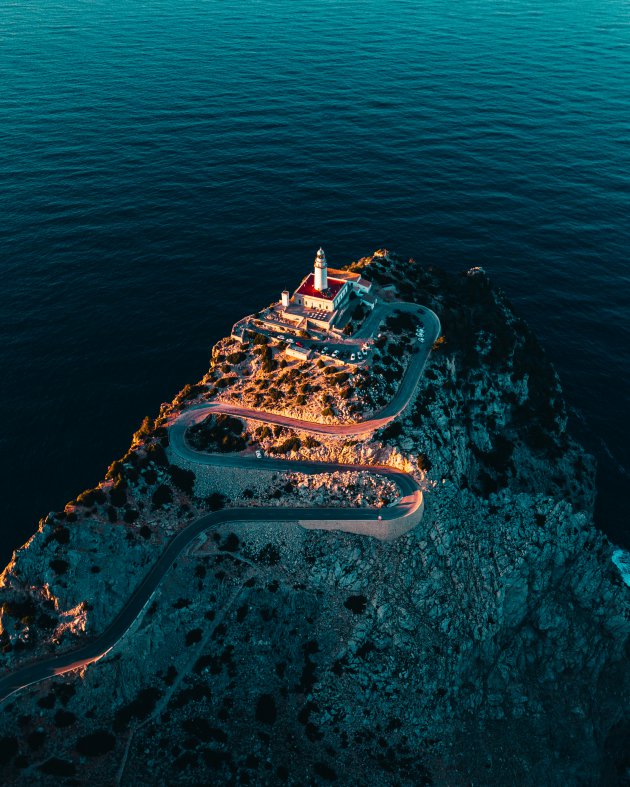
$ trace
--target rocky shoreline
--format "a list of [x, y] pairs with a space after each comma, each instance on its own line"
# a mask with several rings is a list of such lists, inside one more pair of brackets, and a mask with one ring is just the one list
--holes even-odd
[[[424, 488], [426, 510], [419, 527], [388, 545], [361, 535], [257, 524], [218, 528], [180, 557], [143, 615], [109, 657], [83, 671], [29, 688], [6, 701], [0, 715], [0, 757], [8, 783], [79, 781], [154, 784], [236, 783], [293, 784], [621, 784], [629, 774], [623, 744], [629, 734], [629, 600], [614, 547], [593, 525], [595, 463], [570, 436], [559, 379], [530, 330], [483, 272], [453, 276], [384, 251], [352, 265], [401, 299], [433, 308], [444, 327], [411, 404], [396, 422], [364, 440], [264, 431], [252, 421], [244, 424], [244, 443], [292, 458], [353, 463], [388, 464], [411, 473]], [[205, 398], [223, 375], [215, 358], [229, 347], [223, 340], [204, 381], [186, 388], [138, 431], [127, 455], [112, 465], [104, 482], [42, 521], [36, 534], [16, 554], [1, 576], [3, 666], [6, 670], [50, 652], [73, 648], [105, 627], [156, 558], [168, 538], [198, 516], [227, 504], [277, 505], [287, 484], [305, 505], [326, 502], [326, 486], [280, 473], [274, 476], [176, 463], [168, 446], [168, 425], [176, 414]], [[392, 498], [391, 488], [358, 485], [355, 503]], [[356, 482], [345, 477], [332, 479], [331, 501]], [[346, 400], [359, 408], [363, 389], [351, 387]], [[375, 380], [365, 388], [381, 392], [385, 384]], [[287, 371], [269, 371], [269, 383]], [[229, 400], [229, 385], [215, 394]]]

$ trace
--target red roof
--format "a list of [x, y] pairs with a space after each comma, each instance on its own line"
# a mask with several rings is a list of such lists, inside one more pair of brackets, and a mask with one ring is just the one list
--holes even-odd
[[295, 294], [320, 298], [327, 300], [333, 300], [338, 294], [346, 283], [345, 281], [332, 278], [327, 278], [328, 287], [325, 291], [321, 292], [314, 287], [314, 273], [310, 273], [298, 289]]

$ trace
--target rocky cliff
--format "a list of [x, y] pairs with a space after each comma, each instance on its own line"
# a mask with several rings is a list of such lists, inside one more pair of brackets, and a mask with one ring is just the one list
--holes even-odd
[[[412, 403], [399, 419], [366, 441], [328, 438], [295, 448], [295, 457], [388, 462], [414, 472], [425, 489], [425, 515], [417, 529], [389, 544], [357, 535], [305, 530], [286, 524], [223, 526], [207, 534], [177, 560], [140, 619], [106, 658], [82, 672], [31, 687], [5, 701], [0, 720], [0, 757], [7, 781], [167, 784], [470, 784], [569, 785], [622, 784], [628, 777], [630, 615], [628, 593], [607, 539], [592, 526], [594, 463], [570, 437], [560, 383], [533, 334], [483, 272], [453, 276], [382, 251], [352, 266], [405, 300], [426, 304], [439, 315], [443, 329]], [[139, 432], [128, 455], [112, 466], [105, 482], [47, 519], [2, 574], [2, 639], [7, 669], [53, 649], [68, 648], [103, 629], [162, 548], [167, 538], [197, 516], [230, 500], [277, 501], [282, 475], [266, 480], [239, 469], [229, 473], [173, 466], [165, 427], [171, 414], [205, 393], [198, 385], [187, 389]], [[306, 504], [321, 487], [299, 492]], [[275, 437], [258, 438], [268, 450]]]

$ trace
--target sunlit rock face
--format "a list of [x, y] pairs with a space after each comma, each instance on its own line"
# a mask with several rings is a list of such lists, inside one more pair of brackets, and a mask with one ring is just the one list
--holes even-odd
[[[623, 556], [592, 525], [595, 465], [571, 437], [559, 381], [533, 335], [483, 273], [453, 278], [382, 251], [353, 265], [381, 288], [393, 285], [395, 297], [424, 303], [439, 315], [443, 329], [415, 396], [396, 427], [358, 441], [319, 438], [290, 455], [320, 460], [384, 462], [417, 474], [424, 484], [425, 514], [418, 528], [389, 544], [357, 535], [305, 530], [283, 524], [225, 526], [207, 535], [179, 559], [136, 624], [111, 654], [78, 677], [40, 684], [9, 700], [2, 718], [0, 754], [10, 779], [18, 781], [33, 762], [42, 781], [50, 772], [102, 783], [116, 773], [120, 784], [444, 784], [541, 785], [614, 784], [623, 779], [628, 738], [630, 617]], [[63, 644], [83, 627], [99, 630], [162, 547], [165, 536], [201, 507], [185, 492], [185, 477], [169, 499], [156, 491], [173, 475], [164, 464], [138, 464], [139, 480], [127, 484], [124, 503], [114, 500], [118, 523], [111, 529], [94, 519], [74, 527], [54, 517], [44, 522], [40, 533], [19, 552], [3, 576], [3, 591], [15, 601], [3, 618], [5, 643], [25, 636], [16, 599], [35, 599], [37, 612], [27, 624], [44, 643], [50, 642], [36, 615], [46, 607]], [[195, 493], [205, 499], [215, 492], [278, 504], [277, 491], [290, 481], [298, 488], [291, 497], [326, 501], [325, 484], [280, 478], [268, 485], [248, 474], [196, 474]], [[349, 474], [331, 480], [335, 501], [345, 483], [353, 505], [370, 495], [391, 496], [392, 489], [361, 486]], [[119, 477], [114, 467], [104, 503], [94, 502], [94, 512], [106, 510]], [[288, 437], [261, 437], [266, 451]], [[64, 628], [64, 614], [76, 622], [74, 634]], [[125, 523], [126, 510], [139, 511], [138, 519]], [[158, 449], [145, 450], [161, 461]]]

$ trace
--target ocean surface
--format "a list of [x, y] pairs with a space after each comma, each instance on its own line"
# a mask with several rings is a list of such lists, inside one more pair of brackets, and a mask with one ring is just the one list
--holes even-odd
[[39, 518], [99, 481], [110, 462], [126, 450], [133, 430], [186, 383], [197, 380], [207, 368], [210, 349], [238, 317], [267, 304], [300, 281], [321, 243], [332, 264], [343, 264], [383, 246], [454, 271], [482, 264], [534, 328], [561, 374], [576, 434], [599, 459], [597, 524], [621, 545], [630, 545], [630, 5], [627, 0], [238, 0], [31, 0], [27, 3], [0, 1], [0, 356], [1, 453], [0, 556], [2, 563], [35, 529]]

